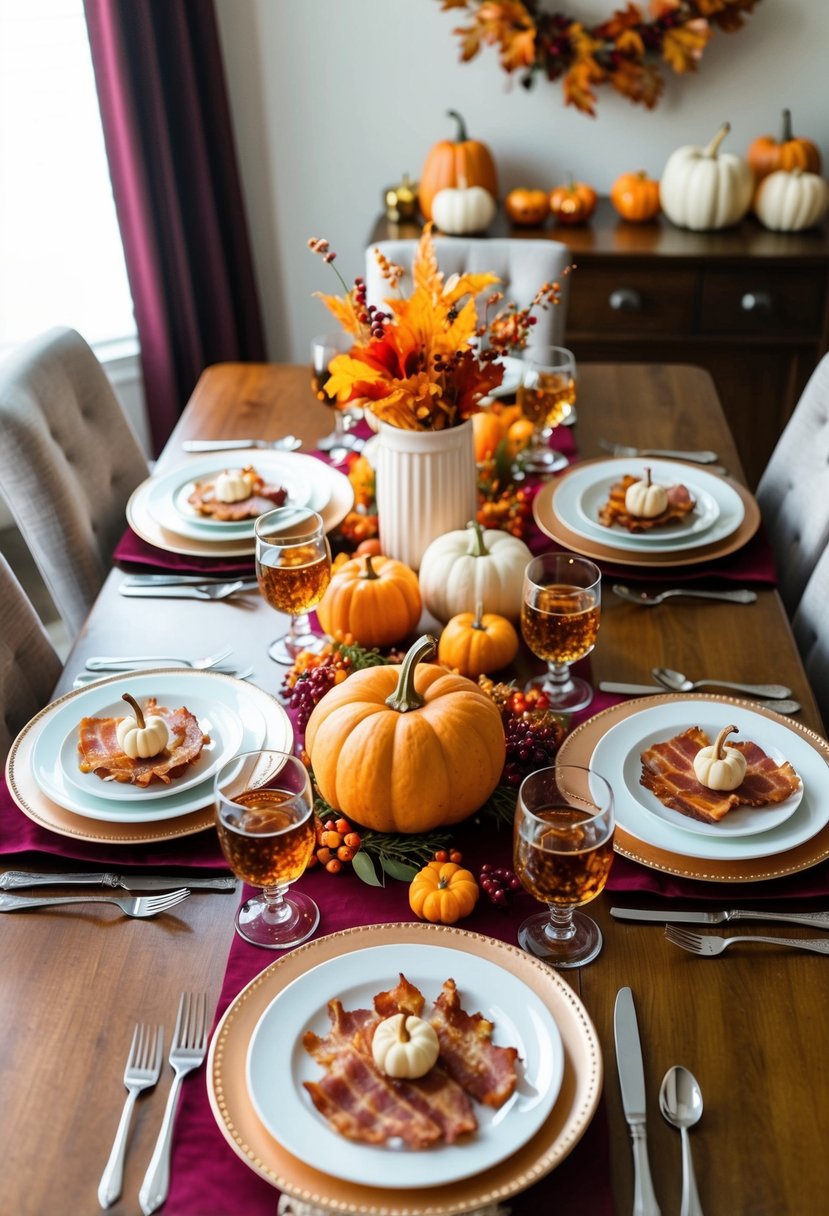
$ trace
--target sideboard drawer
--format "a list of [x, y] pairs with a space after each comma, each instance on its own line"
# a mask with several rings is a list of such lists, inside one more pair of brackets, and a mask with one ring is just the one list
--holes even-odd
[[825, 271], [801, 268], [752, 268], [744, 265], [731, 271], [721, 270], [704, 270], [698, 330], [702, 333], [724, 335], [777, 335], [784, 334], [810, 337], [820, 334], [825, 286]]
[[693, 327], [694, 289], [698, 277], [692, 269], [645, 269], [624, 265], [613, 267], [578, 265], [579, 258], [571, 279], [567, 323], [568, 330], [577, 332], [626, 333], [688, 333]]

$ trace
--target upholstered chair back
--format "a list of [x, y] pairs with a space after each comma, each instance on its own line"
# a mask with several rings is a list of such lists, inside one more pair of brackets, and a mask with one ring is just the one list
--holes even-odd
[[62, 664], [36, 612], [5, 558], [0, 554], [0, 757], [4, 763], [12, 742], [21, 729], [47, 702], [60, 673]]
[[57, 327], [12, 352], [0, 366], [0, 495], [6, 502], [70, 633], [78, 632], [102, 584], [117, 540], [125, 527], [125, 506], [132, 491], [149, 474], [148, 465], [138, 440], [96, 355], [75, 330]]
[[780, 591], [788, 612], [793, 616], [812, 571], [829, 541], [829, 354], [821, 360], [806, 386], [771, 456], [757, 488], [757, 497], [764, 523], [774, 550], [780, 581]]
[[[570, 278], [563, 273], [572, 260], [570, 250], [561, 242], [531, 239], [438, 237], [434, 241], [438, 265], [447, 278], [454, 273], [494, 273], [502, 282], [494, 289], [504, 293], [504, 303], [514, 301], [520, 309], [529, 304], [543, 283], [558, 281], [561, 287], [561, 302], [557, 305], [535, 311], [538, 319], [532, 335], [532, 345], [563, 345]], [[396, 291], [405, 296], [412, 291], [411, 269], [417, 244], [416, 240], [387, 240], [371, 245], [366, 252], [366, 301], [382, 307], [382, 301], [393, 294], [382, 277], [373, 250], [378, 249], [391, 261], [403, 267], [407, 272]], [[483, 302], [479, 299], [479, 316]]]
[[797, 644], [825, 725], [829, 729], [829, 613], [826, 608], [829, 603], [829, 546], [821, 555], [805, 587], [793, 620], [793, 628]]

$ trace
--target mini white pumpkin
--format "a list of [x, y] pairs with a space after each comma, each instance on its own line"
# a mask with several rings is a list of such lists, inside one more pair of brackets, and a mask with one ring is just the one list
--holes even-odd
[[439, 230], [450, 235], [462, 235], [481, 232], [485, 230], [496, 216], [497, 204], [491, 193], [481, 186], [468, 186], [462, 177], [458, 186], [445, 188], [437, 193], [432, 202], [432, 217]]
[[819, 175], [796, 168], [789, 171], [779, 170], [771, 173], [760, 182], [755, 197], [754, 208], [760, 222], [768, 229], [784, 232], [795, 232], [812, 227], [822, 220], [829, 206], [829, 184]]
[[252, 483], [253, 479], [251, 474], [241, 469], [223, 470], [216, 479], [214, 490], [215, 496], [218, 501], [226, 503], [232, 503], [245, 500], [251, 496]]
[[693, 765], [696, 778], [703, 785], [713, 790], [726, 792], [736, 789], [742, 782], [745, 776], [747, 765], [745, 757], [742, 752], [732, 747], [723, 746], [727, 735], [737, 730], [737, 726], [729, 725], [720, 731], [713, 745], [701, 748], [694, 758]]
[[397, 1013], [381, 1021], [376, 1027], [372, 1041], [372, 1056], [377, 1067], [387, 1075], [395, 1078], [414, 1079], [424, 1076], [435, 1064], [439, 1055], [439, 1040], [434, 1028], [426, 1021], [417, 1016]]
[[737, 155], [719, 152], [720, 145], [730, 130], [730, 124], [725, 122], [707, 148], [690, 145], [675, 150], [668, 159], [660, 179], [660, 201], [664, 214], [677, 226], [697, 231], [721, 229], [736, 224], [744, 217], [750, 206], [754, 189], [754, 176], [747, 161]]
[[159, 715], [150, 715], [145, 717], [137, 701], [129, 694], [123, 694], [122, 699], [128, 702], [133, 709], [135, 717], [126, 717], [119, 722], [116, 728], [116, 735], [119, 745], [127, 756], [133, 759], [142, 759], [151, 758], [163, 752], [171, 739], [167, 721]]
[[475, 612], [478, 602], [485, 604], [488, 613], [499, 615], [515, 622], [520, 618], [524, 570], [533, 556], [524, 541], [502, 530], [482, 528], [475, 520], [464, 529], [453, 530], [438, 537], [429, 544], [422, 557], [419, 572], [421, 595], [426, 609], [439, 621], [444, 623], [463, 612]]
[[668, 494], [666, 486], [651, 482], [651, 468], [645, 467], [646, 479], [635, 482], [627, 489], [625, 497], [625, 508], [630, 514], [639, 518], [653, 518], [662, 514], [668, 506]]

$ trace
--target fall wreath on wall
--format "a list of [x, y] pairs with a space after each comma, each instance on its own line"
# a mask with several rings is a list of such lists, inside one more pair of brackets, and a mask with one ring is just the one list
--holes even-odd
[[486, 45], [498, 47], [501, 66], [508, 73], [519, 72], [521, 85], [529, 89], [540, 74], [550, 80], [562, 79], [565, 103], [595, 117], [595, 86], [607, 83], [634, 102], [654, 109], [665, 87], [660, 65], [664, 63], [679, 75], [694, 71], [716, 27], [729, 33], [741, 29], [758, 0], [651, 0], [647, 14], [634, 2], [615, 12], [608, 20], [591, 26], [560, 12], [543, 12], [539, 0], [439, 0], [444, 11], [459, 9], [469, 12], [471, 23], [453, 30], [461, 39], [461, 61], [468, 62]]

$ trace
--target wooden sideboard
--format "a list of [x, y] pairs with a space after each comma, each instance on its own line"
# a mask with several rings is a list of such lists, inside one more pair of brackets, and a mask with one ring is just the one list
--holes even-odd
[[[698, 233], [677, 229], [663, 217], [643, 225], [621, 221], [607, 198], [602, 200], [588, 225], [576, 228], [549, 224], [542, 229], [514, 228], [501, 211], [486, 235], [561, 240], [571, 248], [576, 269], [571, 278], [566, 332], [567, 342], [580, 361], [686, 363], [705, 367], [712, 375], [730, 425], [738, 443], [749, 484], [755, 487], [776, 441], [819, 357], [829, 349], [829, 224], [798, 234], [770, 233], [751, 216], [734, 228], [717, 232]], [[375, 224], [368, 241], [418, 237], [421, 222], [393, 223], [381, 217]]]

